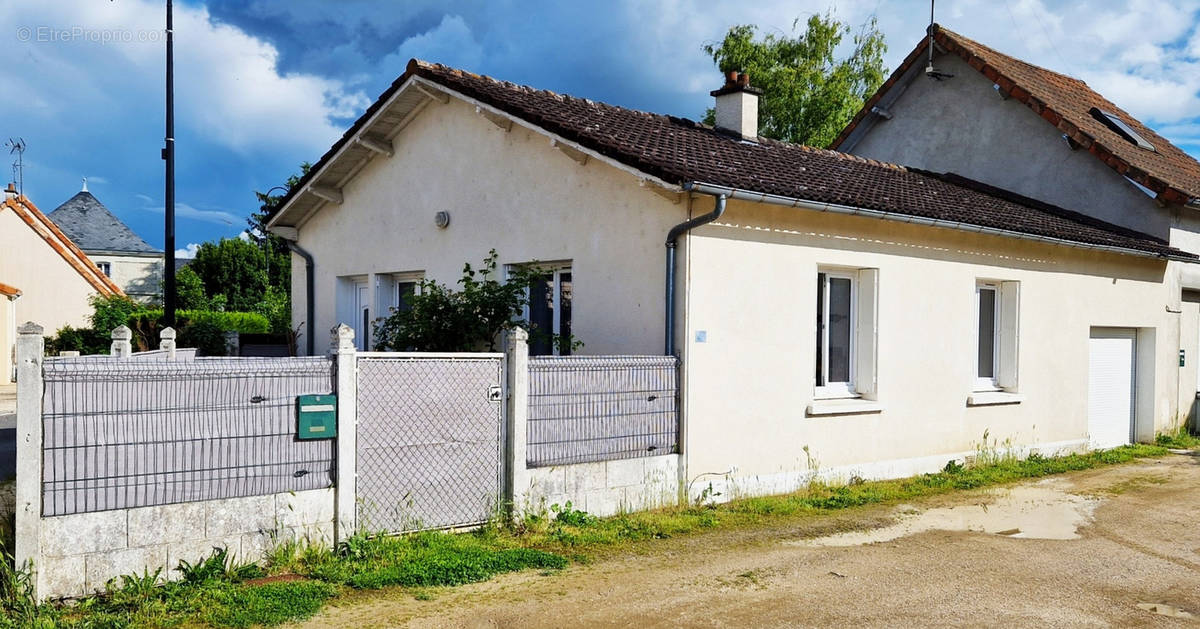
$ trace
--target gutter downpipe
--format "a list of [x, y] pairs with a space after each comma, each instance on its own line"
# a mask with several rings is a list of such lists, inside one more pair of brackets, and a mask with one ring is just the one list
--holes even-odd
[[[678, 237], [695, 228], [716, 220], [725, 212], [727, 197], [723, 192], [698, 191], [715, 197], [715, 204], [712, 212], [690, 219], [673, 227], [668, 233], [666, 240], [666, 284], [665, 288], [666, 302], [665, 329], [665, 356], [675, 356], [674, 336], [675, 300], [676, 248]], [[682, 189], [691, 190], [691, 184], [685, 184]]]
[[687, 182], [682, 188], [701, 194], [720, 195], [735, 199], [847, 215], [862, 216], [918, 225], [937, 227], [1052, 244], [1077, 248], [1103, 251], [1145, 258], [1173, 260], [1182, 262], [1197, 263], [1195, 259], [1166, 254], [1159, 254], [1115, 246], [1077, 242], [1068, 240], [958, 222], [933, 219], [829, 203], [823, 203], [697, 182]]
[[310, 327], [306, 335], [306, 355], [314, 356], [314, 335], [313, 330], [315, 315], [315, 301], [314, 290], [315, 280], [314, 259], [312, 255], [297, 244], [294, 240], [284, 240], [290, 250], [305, 259], [306, 285], [306, 324]]

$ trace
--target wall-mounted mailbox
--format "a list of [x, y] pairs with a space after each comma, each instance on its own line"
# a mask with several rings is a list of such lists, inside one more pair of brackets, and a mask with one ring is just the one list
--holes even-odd
[[298, 396], [296, 401], [297, 411], [297, 439], [322, 439], [336, 437], [336, 421], [337, 395], [306, 395]]

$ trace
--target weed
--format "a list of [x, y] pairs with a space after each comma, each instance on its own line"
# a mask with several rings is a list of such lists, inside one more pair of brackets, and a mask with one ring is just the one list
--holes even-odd
[[1188, 429], [1186, 425], [1181, 425], [1175, 431], [1164, 433], [1159, 433], [1156, 437], [1156, 444], [1165, 447], [1177, 449], [1191, 449], [1200, 448], [1200, 436], [1194, 434]]
[[183, 581], [190, 584], [197, 584], [217, 580], [241, 581], [247, 579], [264, 576], [262, 568], [253, 563], [236, 563], [229, 556], [226, 547], [213, 547], [213, 551], [208, 558], [203, 558], [194, 564], [181, 559], [176, 569], [181, 573]]
[[562, 506], [555, 504], [549, 508], [555, 515], [554, 520], [558, 523], [575, 526], [585, 526], [593, 523], [597, 518], [584, 511], [573, 509], [572, 501], [568, 501]]

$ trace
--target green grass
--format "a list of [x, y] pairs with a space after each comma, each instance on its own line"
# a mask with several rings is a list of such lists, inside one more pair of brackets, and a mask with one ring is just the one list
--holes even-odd
[[1174, 449], [1191, 449], [1200, 448], [1200, 437], [1190, 432], [1186, 425], [1181, 425], [1177, 430], [1171, 433], [1161, 433], [1156, 436], [1156, 443], [1161, 446]]
[[[970, 466], [951, 461], [942, 471], [899, 480], [867, 482], [855, 478], [847, 485], [816, 483], [791, 494], [735, 500], [721, 505], [700, 504], [598, 518], [567, 506], [527, 516], [510, 526], [490, 525], [466, 534], [426, 532], [400, 536], [357, 535], [331, 548], [284, 541], [266, 555], [263, 567], [233, 564], [223, 552], [182, 565], [183, 579], [161, 585], [158, 573], [128, 576], [112, 582], [107, 595], [90, 597], [72, 606], [34, 605], [28, 597], [27, 573], [11, 568], [11, 556], [0, 552], [8, 561], [0, 563], [0, 627], [161, 627], [208, 625], [242, 627], [275, 625], [312, 616], [329, 600], [349, 590], [367, 590], [393, 586], [407, 587], [412, 595], [423, 600], [433, 597], [430, 588], [483, 581], [505, 572], [536, 568], [550, 575], [572, 562], [589, 562], [594, 553], [720, 528], [766, 525], [868, 505], [901, 502], [949, 492], [984, 487], [1168, 454], [1165, 445], [1133, 445], [1106, 451], [1057, 457], [1032, 456], [1020, 461], [983, 448]], [[1159, 439], [1162, 444], [1178, 447], [1196, 438], [1184, 433]], [[255, 583], [263, 573], [301, 575], [290, 580]]]

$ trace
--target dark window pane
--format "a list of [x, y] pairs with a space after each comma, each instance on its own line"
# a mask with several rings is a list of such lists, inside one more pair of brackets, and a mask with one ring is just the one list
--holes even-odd
[[396, 309], [400, 312], [409, 312], [412, 308], [412, 298], [416, 292], [416, 282], [399, 282], [397, 285], [397, 304]]
[[978, 292], [979, 296], [978, 347], [978, 378], [994, 378], [996, 295], [995, 289], [985, 288], [980, 288]]
[[529, 314], [530, 334], [529, 349], [530, 355], [549, 355], [553, 354], [552, 347], [553, 321], [554, 317], [553, 306], [553, 276], [545, 276], [530, 286]]
[[824, 379], [823, 363], [824, 353], [824, 327], [825, 311], [824, 298], [826, 279], [825, 273], [818, 273], [817, 302], [817, 312], [816, 333], [817, 337], [816, 348], [816, 378], [817, 386], [824, 386], [826, 383]]
[[829, 382], [849, 382], [851, 361], [850, 351], [851, 337], [851, 280], [844, 278], [829, 278], [829, 313], [828, 322], [829, 368]]
[[367, 345], [368, 341], [367, 336], [369, 330], [371, 330], [370, 323], [369, 309], [365, 307], [362, 310], [362, 333], [359, 348], [362, 351], [367, 351], [370, 349]]
[[561, 342], [560, 355], [571, 355], [570, 343], [571, 339], [571, 319], [572, 297], [572, 275], [570, 271], [565, 271], [559, 274], [559, 289], [560, 293], [559, 324]]

